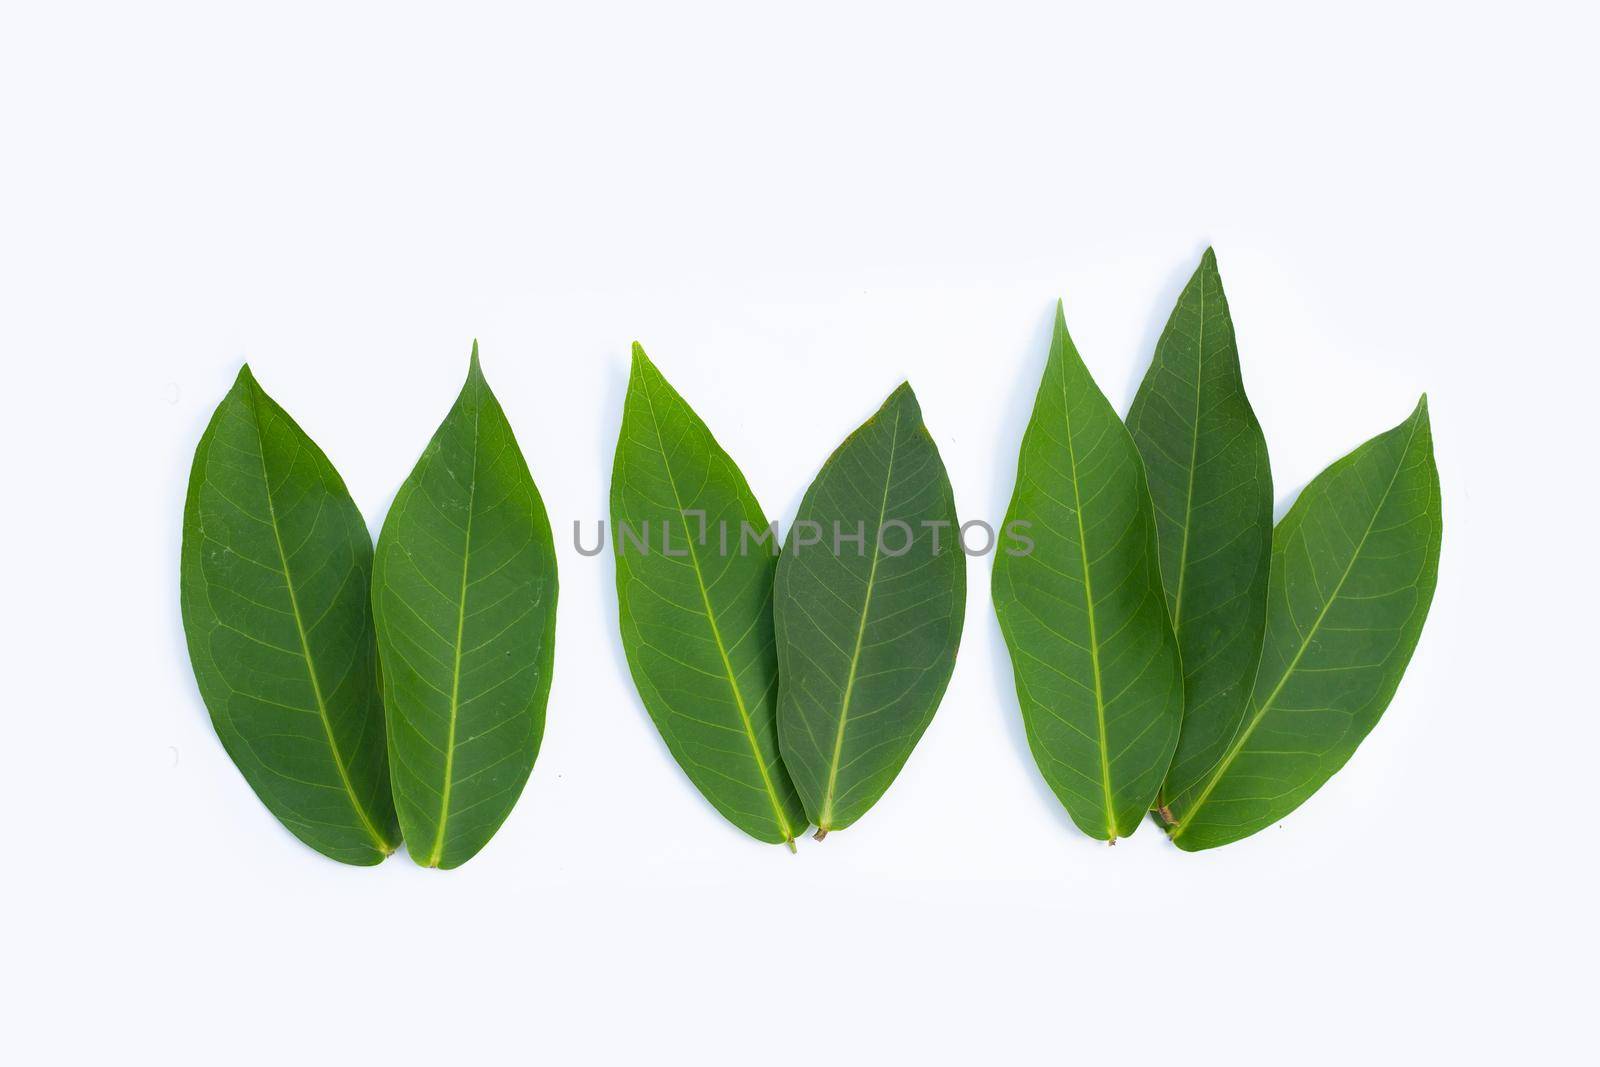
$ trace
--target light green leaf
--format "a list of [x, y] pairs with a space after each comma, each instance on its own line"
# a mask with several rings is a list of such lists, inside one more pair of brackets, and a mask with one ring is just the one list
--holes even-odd
[[965, 565], [950, 481], [909, 384], [904, 384], [829, 457], [803, 498], [776, 569], [775, 612], [779, 668], [779, 736], [783, 757], [819, 837], [852, 824], [885, 793], [931, 720], [951, 677], [961, 633], [966, 590]]
[[1190, 794], [1219, 759], [1243, 718], [1261, 650], [1272, 534], [1272, 481], [1265, 438], [1244, 391], [1232, 323], [1213, 251], [1208, 248], [1171, 314], [1126, 420], [1143, 459], [1154, 503], [1163, 581], [1185, 671], [1185, 708], [1180, 740], [1159, 801]]
[[1387, 708], [1416, 645], [1435, 588], [1442, 529], [1439, 485], [1425, 396], [1406, 422], [1370, 440], [1329, 467], [1307, 486], [1274, 532], [1264, 648], [1246, 719], [1192, 798], [1173, 798], [1171, 838], [1186, 851], [1214, 847], [1254, 834], [1297, 808], [1347, 761]]
[[1042, 773], [1075, 822], [1087, 835], [1111, 841], [1134, 832], [1156, 795], [1177, 743], [1183, 701], [1182, 670], [1161, 584], [1152, 503], [1140, 457], [1131, 436], [1093, 380], [1071, 342], [1059, 303], [1049, 359], [1020, 451], [1016, 487], [1006, 519], [1007, 531], [1022, 522], [1035, 543], [1031, 552], [1005, 547], [994, 558], [993, 599], [1012, 662], [1029, 743]]
[[542, 737], [552, 668], [558, 573], [546, 510], [504, 413], [482, 374], [475, 343], [469, 373], [459, 397], [397, 494], [380, 534], [374, 566], [374, 608], [383, 670], [394, 796], [412, 859], [424, 866], [454, 868], [474, 857], [508, 817], [532, 770]]
[[181, 561], [181, 605], [187, 641], [199, 688], [224, 747], [268, 809], [307, 845], [338, 861], [364, 865], [380, 863], [400, 840], [389, 788], [375, 650], [368, 598], [372, 561], [371, 537], [344, 484], [323, 452], [257, 384], [246, 365], [214, 414], [197, 447], [186, 500]]
[[806, 827], [805, 815], [779, 756], [776, 732], [777, 660], [773, 645], [772, 587], [777, 541], [743, 475], [697, 415], [635, 344], [611, 487], [611, 513], [622, 640], [629, 666], [643, 703], [677, 762], [717, 810], [746, 833], [762, 841], [789, 843]]

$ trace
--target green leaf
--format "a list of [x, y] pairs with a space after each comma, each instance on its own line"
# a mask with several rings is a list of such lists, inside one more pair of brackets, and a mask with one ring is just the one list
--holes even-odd
[[1016, 487], [1006, 519], [1007, 532], [1024, 522], [1034, 548], [1007, 547], [995, 555], [992, 598], [1012, 660], [1028, 740], [1042, 773], [1075, 822], [1088, 835], [1110, 841], [1133, 833], [1156, 795], [1177, 743], [1183, 701], [1182, 670], [1161, 584], [1152, 504], [1139, 454], [1131, 436], [1093, 380], [1070, 339], [1059, 303], [1049, 359], [1020, 451]]
[[394, 796], [412, 859], [424, 866], [452, 868], [468, 861], [486, 844], [510, 813], [532, 770], [542, 737], [552, 667], [558, 574], [551, 531], [542, 500], [503, 411], [483, 376], [474, 344], [468, 376], [460, 395], [397, 494], [380, 534], [374, 566], [374, 608], [383, 667]]
[[196, 449], [185, 507], [181, 561], [181, 605], [187, 641], [198, 686], [224, 748], [269, 810], [306, 844], [337, 861], [363, 865], [379, 864], [397, 845], [399, 834], [389, 790], [382, 709], [368, 596], [372, 563], [371, 537], [342, 480], [322, 451], [256, 383], [247, 365], [216, 410]]
[[1326, 469], [1306, 487], [1274, 532], [1264, 648], [1245, 722], [1191, 799], [1174, 798], [1171, 838], [1191, 852], [1228, 843], [1259, 831], [1297, 808], [1346, 762], [1388, 706], [1415, 647], [1435, 588], [1442, 529], [1438, 478], [1424, 396], [1408, 420], [1364, 444]]
[[1171, 314], [1126, 420], [1143, 459], [1154, 504], [1164, 587], [1185, 670], [1185, 708], [1179, 743], [1161, 793], [1161, 803], [1192, 793], [1221, 756], [1243, 718], [1261, 651], [1272, 535], [1272, 481], [1265, 438], [1244, 391], [1232, 323], [1213, 251], [1208, 248]]
[[782, 754], [819, 837], [855, 822], [885, 793], [931, 720], [951, 677], [961, 633], [966, 590], [965, 563], [950, 481], [909, 384], [904, 384], [831, 455], [805, 494], [776, 569], [775, 612], [779, 668], [779, 736]]
[[773, 644], [772, 587], [777, 541], [743, 475], [697, 415], [635, 344], [611, 487], [611, 513], [622, 640], [629, 666], [643, 703], [676, 760], [707, 799], [731, 822], [758, 840], [790, 844], [807, 823], [797, 795], [779, 757], [776, 730], [777, 662]]

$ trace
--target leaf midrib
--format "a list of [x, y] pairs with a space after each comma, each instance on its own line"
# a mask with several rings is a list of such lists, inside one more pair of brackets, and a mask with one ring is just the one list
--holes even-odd
[[878, 525], [879, 536], [874, 539], [874, 549], [858, 626], [858, 631], [847, 674], [823, 804], [818, 822], [819, 831], [827, 832], [833, 816], [833, 807], [852, 695], [863, 644], [881, 550], [881, 538], [898, 439], [900, 411], [897, 407], [892, 430]]
[[471, 543], [479, 451], [479, 438], [481, 423], [482, 395], [474, 383], [474, 395], [472, 445], [472, 464], [463, 541], [463, 551], [458, 608], [458, 622], [455, 642], [450, 712], [445, 747], [445, 762], [440, 809], [435, 838], [427, 866], [437, 867], [441, 861], [452, 794], [454, 761], [459, 707], [459, 695]]
[[1192, 424], [1191, 447], [1184, 521], [1172, 622], [1174, 633], [1179, 632], [1187, 570], [1187, 560], [1192, 522], [1192, 509], [1198, 453], [1199, 427], [1204, 366], [1205, 280], [1203, 269], [1199, 281], [1199, 323], [1197, 333], [1194, 415]]
[[[732, 692], [744, 732], [777, 822], [791, 851], [795, 851], [794, 832], [784, 814], [781, 803], [761, 752], [754, 728], [718, 625], [695, 547], [695, 539], [684, 522], [684, 526], [691, 562], [710, 629]], [[650, 391], [648, 382], [641, 382], [641, 388], [656, 436], [662, 463], [680, 520], [684, 519], [684, 510]]]
[[1109, 748], [1091, 574], [1073, 437], [1070, 403], [1067, 393], [1066, 356], [1062, 353], [1061, 384], [1067, 448], [1072, 477], [1074, 498], [1074, 515], [1078, 529], [1080, 553], [1085, 591], [1086, 613], [1089, 629], [1089, 649], [1091, 657], [1104, 803], [1109, 842], [1114, 842], [1118, 837], [1109, 763]]
[[273, 532], [289, 602], [318, 713], [342, 785], [357, 816], [380, 852], [385, 856], [393, 852], [396, 846], [388, 842], [378, 830], [358, 798], [346, 767], [332, 727], [316, 670], [277, 518], [272, 493], [272, 485], [265, 458], [266, 444], [261, 428], [262, 416], [259, 403], [260, 390], [252, 385], [252, 421], [256, 434], [263, 485], [263, 494], [267, 503], [269, 525]]
[[1415, 438], [1418, 426], [1414, 423], [1399, 456], [1389, 483], [1374, 505], [1371, 517], [1344, 570], [1314, 621], [1303, 636], [1300, 646], [1276, 684], [1239, 735], [1208, 780], [1207, 785], [1170, 835], [1175, 841], [1193, 824], [1194, 818], [1212, 793], [1291, 678], [1353, 570], [1397, 481]]

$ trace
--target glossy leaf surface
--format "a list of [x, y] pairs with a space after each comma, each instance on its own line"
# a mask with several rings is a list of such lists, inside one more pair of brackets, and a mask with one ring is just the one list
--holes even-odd
[[623, 647], [640, 697], [675, 759], [713, 806], [744, 832], [764, 842], [789, 842], [806, 827], [805, 814], [779, 756], [776, 732], [777, 662], [773, 639], [772, 588], [777, 542], [746, 479], [703, 422], [635, 344], [611, 488], [612, 535]]
[[870, 808], [888, 788], [930, 722], [951, 677], [961, 633], [966, 590], [965, 565], [950, 481], [910, 385], [904, 384], [829, 457], [802, 500], [777, 567], [775, 609], [779, 670], [779, 733], [782, 755], [819, 834], [849, 826]]
[[1192, 797], [1174, 797], [1172, 839], [1186, 851], [1214, 847], [1254, 834], [1297, 808], [1346, 762], [1386, 709], [1416, 646], [1435, 587], [1442, 530], [1439, 486], [1425, 396], [1409, 419], [1335, 462], [1307, 486], [1274, 532], [1265, 643], [1247, 715], [1240, 729]]
[[1244, 390], [1231, 318], [1213, 251], [1208, 249], [1175, 306], [1126, 420], [1143, 459], [1154, 503], [1163, 582], [1185, 672], [1185, 711], [1178, 746], [1161, 794], [1161, 801], [1191, 793], [1220, 758], [1244, 716], [1261, 649], [1272, 533], [1272, 484], [1266, 441]]
[[1131, 436], [1091, 377], [1073, 345], [1059, 304], [1049, 357], [1020, 452], [1016, 487], [1006, 518], [1007, 529], [1024, 522], [1036, 546], [1026, 555], [996, 552], [992, 596], [1012, 661], [1027, 736], [1042, 773], [1077, 825], [1090, 836], [1113, 841], [1136, 830], [1162, 782], [1177, 742], [1183, 703], [1182, 670], [1159, 573], [1153, 508], [1139, 454]]
[[383, 526], [376, 551], [373, 602], [382, 661], [395, 800], [408, 848], [418, 864], [451, 869], [469, 860], [487, 843], [509, 814], [533, 769], [543, 732], [554, 648], [557, 572], [551, 530], [542, 501], [504, 412], [483, 377], [474, 345], [469, 374], [458, 398], [399, 491]]
[[181, 567], [181, 602], [186, 638], [199, 687], [223, 746], [270, 811], [307, 845], [343, 863], [379, 864], [399, 843], [386, 760], [384, 724], [368, 595], [372, 564], [371, 536], [345, 485], [323, 452], [262, 389], [245, 366], [213, 416], [196, 450], [185, 507]]

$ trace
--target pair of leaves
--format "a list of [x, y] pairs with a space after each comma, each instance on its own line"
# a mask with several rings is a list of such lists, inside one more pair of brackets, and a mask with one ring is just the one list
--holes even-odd
[[685, 774], [727, 819], [758, 840], [788, 844], [811, 823], [823, 833], [850, 825], [885, 792], [932, 717], [952, 671], [966, 589], [950, 483], [909, 386], [904, 385], [828, 459], [801, 504], [780, 559], [774, 531], [743, 475], [703, 422], [635, 344], [611, 487], [611, 513], [621, 633], [629, 666], [644, 705]]
[[551, 670], [556, 582], [553, 541], [541, 501], [504, 414], [481, 374], [475, 345], [466, 385], [395, 499], [374, 552], [369, 533], [345, 486], [323, 452], [256, 383], [247, 366], [217, 409], [196, 451], [185, 510], [181, 591], [186, 636], [200, 691], [226, 750], [264, 803], [302, 841], [335, 860], [377, 864], [405, 840], [418, 864], [449, 868], [471, 859], [504, 821], [530, 774], [541, 738]]
[[1172, 840], [1186, 850], [1202, 850], [1249, 836], [1293, 811], [1344, 765], [1387, 708], [1415, 649], [1435, 589], [1442, 532], [1439, 483], [1425, 396], [1408, 419], [1332, 464], [1306, 487], [1273, 533], [1264, 640], [1251, 694], [1242, 719], [1213, 768], [1182, 790], [1171, 790], [1164, 813]]
[[1439, 494], [1424, 399], [1410, 418], [1333, 465], [1310, 484], [1275, 531], [1271, 524], [1271, 478], [1265, 441], [1243, 390], [1231, 320], [1214, 255], [1209, 249], [1177, 302], [1124, 427], [1078, 357], [1059, 311], [1046, 375], [1021, 450], [1017, 487], [1007, 519], [1032, 522], [1037, 551], [1027, 558], [997, 558], [992, 593], [1012, 658], [1030, 743], [1041, 769], [1079, 827], [1107, 841], [1134, 831], [1145, 808], [1155, 804], [1179, 847], [1195, 851], [1246, 837], [1293, 810], [1345, 763], [1388, 705], [1415, 646], [1435, 585], [1440, 537]]

